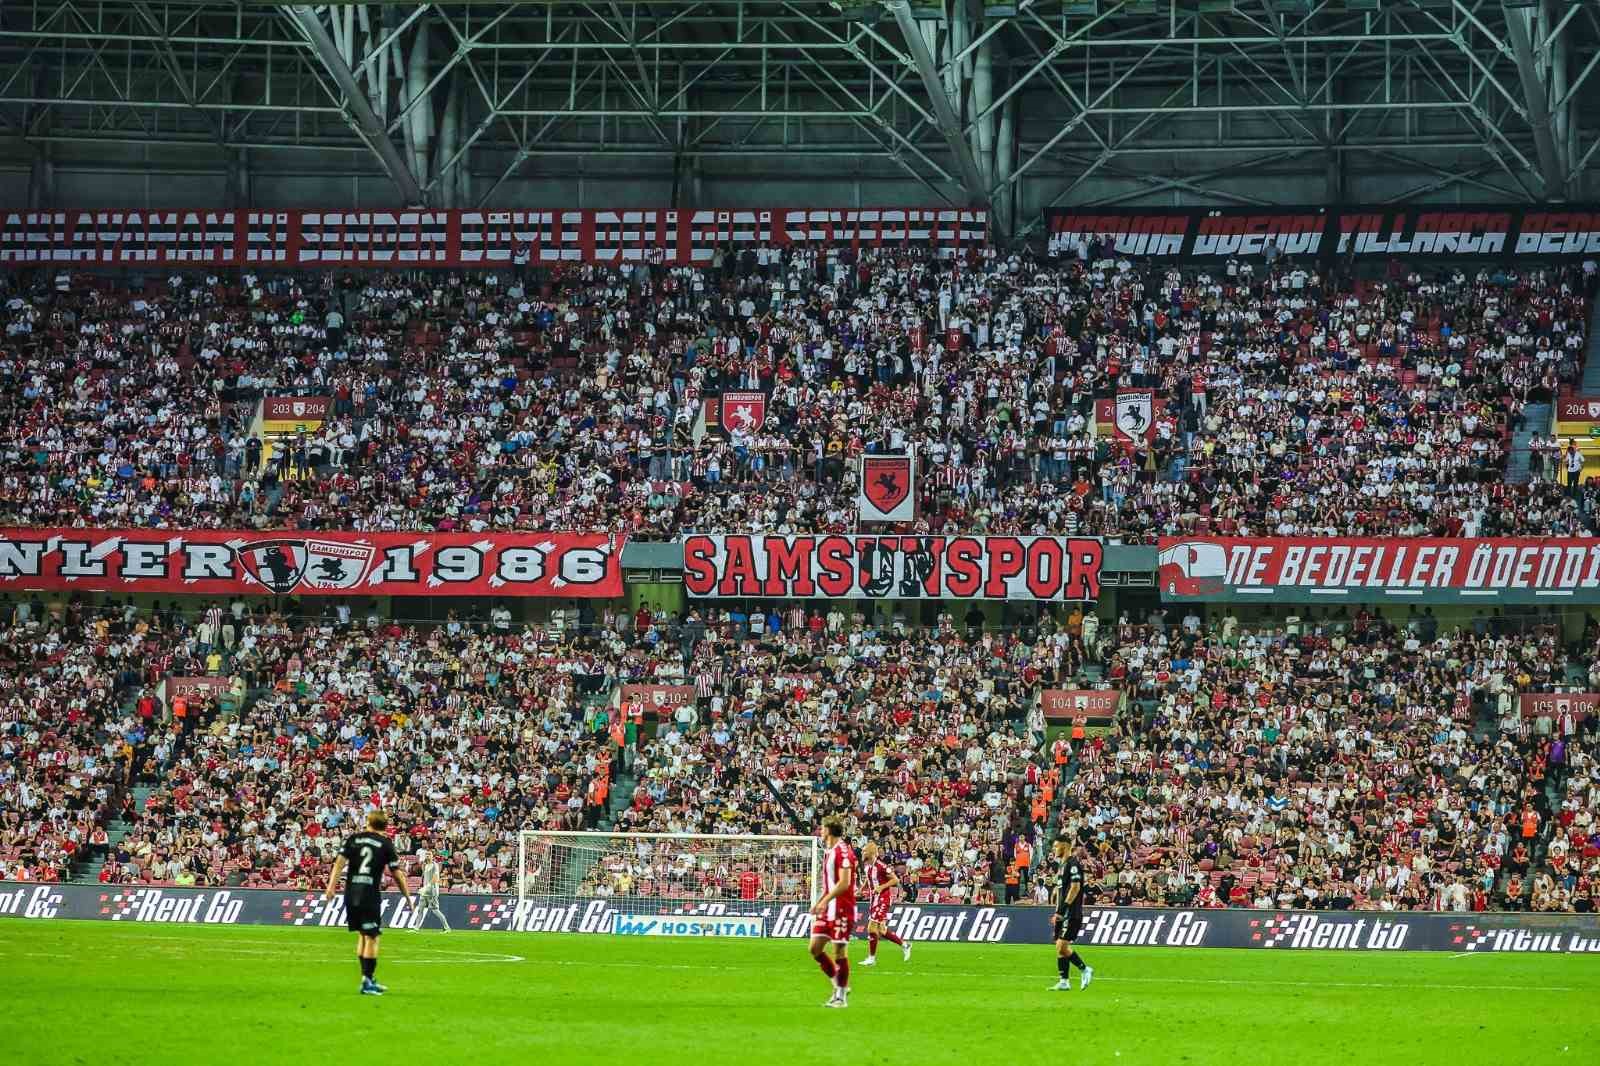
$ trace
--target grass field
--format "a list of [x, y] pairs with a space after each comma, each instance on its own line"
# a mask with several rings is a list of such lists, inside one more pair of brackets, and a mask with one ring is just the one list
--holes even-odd
[[828, 988], [798, 941], [677, 940], [503, 933], [387, 932], [378, 976], [391, 990], [385, 999], [359, 997], [353, 935], [324, 929], [126, 925], [0, 919], [0, 985], [8, 1000], [0, 1022], [0, 1062], [25, 1064], [425, 1062], [429, 1063], [664, 1062], [698, 1066], [849, 1063], [1094, 1064], [1450, 1064], [1600, 1064], [1600, 957], [1113, 949], [1086, 951], [1097, 977], [1088, 991], [1048, 992], [1056, 974], [1048, 947], [924, 944], [907, 965], [888, 947], [876, 968], [853, 967], [850, 1010], [823, 1010]]

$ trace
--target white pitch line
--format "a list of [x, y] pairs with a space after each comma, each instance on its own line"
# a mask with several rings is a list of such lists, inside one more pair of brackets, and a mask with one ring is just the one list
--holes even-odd
[[[1544, 986], [1493, 984], [1446, 984], [1427, 982], [1294, 981], [1239, 978], [1198, 978], [1107, 975], [1097, 971], [1096, 980], [1117, 983], [1175, 984], [1259, 987], [1482, 990], [1536, 992], [1578, 992], [1574, 986]], [[528, 959], [520, 955], [480, 952], [461, 952], [445, 948], [419, 948], [422, 952], [461, 956], [457, 959], [415, 959], [404, 954], [383, 956], [384, 964], [458, 964], [527, 962], [535, 966], [772, 973], [772, 967], [560, 959]], [[342, 964], [348, 960], [312, 958], [317, 953], [286, 949], [283, 941], [254, 939], [224, 941], [221, 950], [190, 952], [167, 949], [173, 953], [202, 957], [208, 954], [253, 955]], [[1034, 981], [1039, 976], [997, 972], [893, 969], [875, 970], [875, 974], [911, 978], [935, 978]], [[203, 943], [190, 938], [125, 933], [120, 939], [178, 943], [192, 947]], [[245, 943], [281, 949], [273, 951], [258, 951], [241, 948]], [[396, 952], [407, 952], [403, 939]]]
[[[1363, 982], [1161, 977], [1107, 976], [1097, 969], [1095, 980], [1132, 983], [1327, 988], [1489, 990], [1508, 991], [1563, 992], [1579, 991], [1573, 986], [1546, 986], [1467, 984], [1442, 984], [1430, 982]], [[663, 969], [771, 972], [769, 967], [716, 966], [580, 960], [555, 960], [533, 959], [531, 965]], [[937, 970], [927, 971], [897, 969], [893, 970], [875, 970], [875, 973], [904, 977], [976, 978], [985, 979], [1038, 980], [1037, 975], [1024, 976], [1012, 973]]]
[[[193, 938], [136, 934], [122, 934], [117, 939], [170, 944], [201, 949], [190, 952], [178, 947], [155, 948], [155, 950], [200, 957], [210, 954], [227, 954], [290, 958], [306, 961], [322, 961], [310, 957], [316, 953], [295, 947], [285, 940], [256, 939], [231, 939], [220, 942], [216, 948], [208, 950], [203, 942]], [[413, 950], [429, 954], [452, 956], [447, 959], [384, 958], [384, 962], [447, 964], [457, 961], [464, 963], [509, 963], [526, 961], [525, 957], [507, 953], [481, 952], [438, 947], [420, 947]], [[397, 950], [408, 951], [413, 949], [403, 947]]]

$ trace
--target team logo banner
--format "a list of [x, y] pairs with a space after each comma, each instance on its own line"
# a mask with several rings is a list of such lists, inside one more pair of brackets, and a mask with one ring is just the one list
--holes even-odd
[[915, 515], [915, 465], [912, 455], [873, 456], [865, 454], [862, 458], [858, 502], [858, 511], [861, 521], [903, 522], [912, 520]]
[[622, 594], [620, 556], [625, 538], [606, 534], [549, 533], [481, 534], [436, 533], [384, 534], [332, 533], [303, 534], [232, 531], [98, 530], [49, 528], [13, 530], [0, 534], [0, 590], [66, 590], [182, 593], [204, 595], [263, 594], [286, 595], [452, 595], [610, 597]]
[[1117, 436], [1131, 442], [1146, 443], [1152, 437], [1154, 428], [1154, 392], [1150, 389], [1119, 390], [1115, 401], [1114, 424]]
[[687, 536], [683, 541], [685, 586], [691, 597], [972, 599], [1090, 601], [1098, 599], [1103, 548], [1098, 539], [1039, 536], [913, 536], [732, 534]]
[[1600, 602], [1600, 539], [1565, 538], [1430, 539], [1166, 538], [1159, 541], [1158, 578], [1163, 600], [1207, 599], [1231, 600], [1276, 598], [1301, 602]]
[[735, 431], [750, 433], [758, 432], [765, 424], [767, 405], [766, 394], [758, 392], [724, 392], [721, 398], [719, 419], [723, 429], [730, 434]]
[[1600, 253], [1600, 208], [1589, 206], [1555, 212], [1502, 205], [1451, 207], [1381, 205], [1216, 209], [1049, 209], [1044, 213], [1052, 255], [1068, 257], [1093, 251], [1099, 255], [1165, 260], [1261, 257], [1271, 251], [1300, 259], [1389, 256], [1481, 258], [1594, 256]]

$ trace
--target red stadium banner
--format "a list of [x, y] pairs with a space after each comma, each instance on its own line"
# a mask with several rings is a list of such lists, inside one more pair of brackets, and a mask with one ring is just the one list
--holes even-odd
[[1240, 600], [1274, 598], [1311, 602], [1476, 602], [1600, 602], [1600, 538], [1429, 539], [1164, 537], [1159, 540], [1158, 575], [1162, 600]]
[[1524, 718], [1548, 718], [1557, 719], [1569, 713], [1575, 719], [1582, 719], [1596, 713], [1600, 706], [1600, 693], [1519, 693], [1520, 712]]
[[1380, 205], [1261, 208], [1188, 208], [1048, 209], [1045, 215], [1051, 253], [1069, 257], [1094, 247], [1100, 254], [1166, 260], [1262, 257], [1271, 248], [1286, 256], [1317, 259], [1355, 257], [1553, 258], [1600, 255], [1600, 207], [1588, 206], [1552, 211], [1502, 205], [1458, 207]]
[[1098, 599], [1103, 547], [1098, 539], [1043, 536], [912, 536], [731, 534], [687, 536], [683, 539], [685, 587], [691, 597], [970, 599], [1092, 601]]
[[631, 683], [622, 685], [620, 693], [620, 706], [625, 707], [636, 701], [643, 703], [646, 713], [654, 713], [658, 718], [666, 718], [679, 707], [696, 703], [696, 691], [694, 686], [638, 683]]
[[269, 421], [323, 421], [327, 419], [332, 409], [331, 397], [319, 396], [317, 397], [268, 397], [263, 400], [262, 417]]
[[1077, 690], [1047, 689], [1040, 692], [1040, 704], [1047, 721], [1079, 721], [1095, 718], [1111, 718], [1115, 716], [1121, 702], [1121, 693], [1116, 690]]
[[194, 210], [160, 211], [74, 210], [0, 212], [0, 266], [35, 264], [99, 266], [171, 265], [265, 267], [343, 266], [410, 267], [486, 267], [534, 264], [634, 262], [709, 266], [716, 251], [813, 243], [841, 247], [923, 246], [955, 251], [988, 242], [988, 217], [984, 210], [947, 208], [777, 209], [729, 210], [554, 210], [262, 211]]
[[1569, 422], [1594, 423], [1600, 422], [1600, 397], [1571, 395], [1558, 399], [1556, 405], [1556, 423]]
[[192, 698], [199, 696], [209, 699], [216, 699], [228, 691], [230, 682], [225, 677], [197, 676], [188, 677], [170, 676], [165, 679], [165, 696], [169, 702], [178, 697]]
[[0, 590], [74, 590], [136, 593], [326, 595], [465, 595], [586, 598], [613, 597], [623, 594], [620, 557], [625, 538], [604, 533], [378, 533], [205, 530], [102, 530], [43, 528], [0, 530]]

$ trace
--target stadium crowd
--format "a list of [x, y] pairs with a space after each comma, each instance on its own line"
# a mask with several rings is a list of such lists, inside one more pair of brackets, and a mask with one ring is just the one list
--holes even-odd
[[[1516, 633], [1487, 618], [1446, 632], [1425, 612], [1396, 625], [1368, 616], [1289, 619], [1273, 626], [1241, 626], [1229, 615], [1217, 627], [1120, 625], [1109, 653], [1110, 674], [1144, 712], [1122, 718], [1113, 734], [1084, 745], [1064, 791], [1065, 825], [1088, 850], [1105, 892], [1121, 904], [1399, 909], [1594, 909], [1600, 844], [1591, 819], [1580, 814], [1593, 783], [1587, 774], [1598, 734], [1594, 720], [1525, 721], [1516, 705], [1516, 693], [1565, 689], [1569, 654], [1551, 625]], [[1560, 815], [1570, 832], [1560, 868], [1545, 867], [1530, 900], [1528, 877], [1543, 823], [1554, 813], [1546, 779], [1554, 767], [1574, 769]], [[1591, 663], [1598, 633], [1592, 625], [1578, 645]]]
[[[1566, 477], [1559, 450], [1538, 437], [1526, 485], [1506, 482], [1508, 449], [1528, 405], [1550, 401], [1579, 378], [1594, 271], [1490, 269], [1361, 278], [1280, 258], [1186, 270], [1121, 260], [1090, 243], [1049, 259], [990, 253], [954, 261], [911, 250], [749, 249], [703, 269], [636, 265], [460, 273], [177, 274], [154, 281], [0, 273], [0, 525], [400, 530], [606, 529], [662, 540], [690, 531], [851, 529], [859, 457], [915, 448], [921, 459], [919, 531], [1088, 533], [1139, 543], [1164, 533], [1492, 536], [1599, 533], [1600, 489]], [[1425, 611], [1396, 624], [1358, 612], [1243, 626], [1234, 617], [1111, 623], [1073, 609], [1005, 633], [945, 614], [929, 629], [844, 608], [714, 606], [671, 617], [583, 607], [522, 627], [507, 612], [413, 628], [332, 600], [319, 617], [281, 617], [256, 601], [161, 607], [32, 598], [0, 605], [0, 878], [62, 880], [96, 859], [104, 882], [316, 886], [332, 843], [374, 805], [389, 810], [402, 853], [426, 846], [448, 856], [454, 889], [511, 890], [520, 828], [778, 833], [845, 807], [929, 899], [1030, 898], [1048, 833], [1064, 827], [1088, 847], [1100, 891], [1123, 904], [1592, 909], [1600, 871], [1594, 719], [1529, 724], [1514, 695], [1564, 686], [1569, 659], [1597, 662], [1595, 631], [1569, 649], [1550, 631], [1512, 632], [1496, 618], [1445, 630]], [[1046, 744], [1036, 693], [1103, 672], [1129, 703], [1110, 735]], [[263, 396], [327, 396], [331, 417], [310, 432], [268, 440], [253, 422]], [[692, 685], [698, 697], [650, 729], [648, 708], [606, 699], [626, 682]], [[764, 393], [765, 419], [722, 429], [700, 424], [704, 403], [732, 390]], [[654, 881], [665, 889], [729, 892], [729, 871], [693, 865]], [[1098, 405], [1136, 388], [1151, 391], [1123, 444]], [[157, 699], [167, 676], [226, 678], [214, 694]], [[625, 863], [598, 873], [600, 889], [640, 874]]]
[[[1119, 260], [1091, 247], [1055, 260], [1019, 255], [940, 260], [909, 249], [849, 251], [793, 248], [730, 254], [712, 268], [576, 266], [494, 273], [187, 275], [129, 282], [8, 274], [0, 278], [0, 522], [19, 525], [409, 529], [569, 528], [668, 538], [682, 531], [838, 530], [849, 525], [859, 455], [915, 447], [922, 460], [920, 527], [936, 530], [1097, 533], [1135, 543], [1164, 532], [1509, 534], [1592, 531], [1595, 488], [1566, 485], [1540, 447], [1532, 485], [1507, 485], [1502, 477], [1511, 434], [1526, 407], [1575, 382], [1594, 279], [1579, 269], [1416, 273], [1361, 280], [1284, 259], [1186, 270]], [[315, 430], [273, 441], [252, 432], [256, 400], [271, 395], [327, 396], [332, 416]], [[1146, 434], [1124, 447], [1095, 405], [1129, 387], [1153, 389]], [[767, 394], [765, 420], [702, 433], [702, 401], [748, 388]]]
[[[854, 831], [877, 841], [920, 898], [956, 902], [1036, 898], [1049, 834], [1064, 830], [1083, 842], [1100, 899], [1126, 904], [1593, 910], [1600, 866], [1594, 720], [1525, 721], [1512, 696], [1567, 686], [1569, 658], [1593, 664], [1600, 634], [1593, 626], [1570, 648], [1548, 627], [1516, 632], [1497, 617], [1443, 631], [1425, 610], [1397, 623], [1343, 611], [1250, 626], [1228, 616], [1085, 627], [1081, 611], [1006, 633], [948, 618], [921, 632], [842, 611], [736, 612], [729, 607], [671, 617], [604, 613], [517, 627], [503, 619], [417, 628], [332, 607], [320, 617], [285, 619], [258, 603], [214, 604], [201, 611], [39, 600], [0, 603], [0, 664], [14, 681], [0, 691], [0, 878], [60, 881], [97, 858], [103, 883], [317, 887], [336, 841], [372, 807], [389, 810], [401, 853], [425, 847], [446, 858], [453, 890], [514, 891], [521, 828], [780, 834], [825, 812], [849, 810]], [[628, 863], [615, 858], [588, 873], [596, 890], [737, 895], [739, 871], [674, 855]], [[1038, 689], [1076, 683], [1090, 665], [1128, 698], [1109, 734], [1046, 743]], [[700, 699], [664, 712], [610, 695], [628, 683], [693, 686]], [[156, 699], [162, 677], [211, 675], [223, 681], [212, 694]], [[119, 818], [130, 831], [111, 841], [106, 828]], [[785, 891], [776, 869], [763, 889]]]

